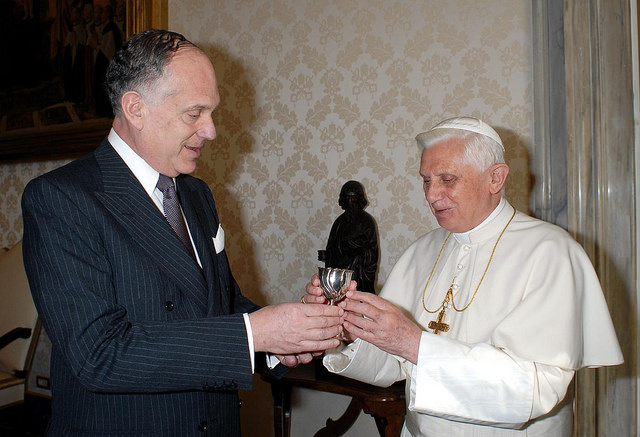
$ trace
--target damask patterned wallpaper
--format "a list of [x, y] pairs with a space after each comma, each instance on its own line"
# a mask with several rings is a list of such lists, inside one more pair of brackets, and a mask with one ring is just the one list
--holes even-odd
[[469, 114], [483, 119], [498, 129], [506, 145], [511, 174], [506, 193], [519, 209], [527, 210], [530, 183], [529, 151], [532, 128], [530, 2], [494, 0], [329, 0], [325, 1], [221, 0], [211, 3], [204, 1], [169, 1], [169, 26], [200, 45], [210, 56], [217, 71], [222, 103], [214, 115], [219, 137], [207, 147], [196, 173], [212, 187], [226, 232], [233, 271], [244, 292], [262, 304], [296, 300], [317, 265], [317, 250], [324, 248], [333, 220], [342, 212], [337, 203], [341, 184], [353, 178], [363, 183], [370, 203], [366, 210], [378, 221], [381, 253], [377, 284], [381, 286], [397, 258], [412, 241], [435, 226], [424, 199], [418, 174], [419, 153], [413, 137], [446, 117]]
[[17, 243], [22, 237], [22, 218], [20, 202], [22, 193], [27, 183], [32, 179], [38, 176], [56, 168], [68, 162], [68, 160], [62, 161], [47, 161], [31, 163], [22, 163], [0, 164], [0, 247], [10, 247]]

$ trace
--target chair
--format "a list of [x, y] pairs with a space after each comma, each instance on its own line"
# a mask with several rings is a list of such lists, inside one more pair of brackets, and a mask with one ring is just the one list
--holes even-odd
[[20, 403], [24, 400], [26, 381], [31, 365], [40, 330], [40, 322], [31, 295], [23, 264], [22, 253], [22, 243], [20, 242], [13, 247], [0, 254], [0, 336], [0, 391], [0, 408]]

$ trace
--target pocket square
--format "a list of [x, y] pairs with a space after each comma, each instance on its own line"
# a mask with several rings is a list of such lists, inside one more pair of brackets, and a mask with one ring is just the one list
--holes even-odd
[[221, 225], [219, 225], [216, 235], [212, 238], [213, 243], [216, 250], [216, 254], [217, 254], [223, 251], [225, 246], [225, 236], [224, 231]]

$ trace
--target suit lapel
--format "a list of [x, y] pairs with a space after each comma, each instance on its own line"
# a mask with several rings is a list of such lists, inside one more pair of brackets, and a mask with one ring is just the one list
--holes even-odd
[[219, 272], [219, 263], [213, 242], [213, 238], [217, 232], [219, 223], [216, 217], [211, 214], [206, 214], [208, 210], [203, 203], [202, 193], [194, 186], [190, 186], [183, 177], [177, 177], [176, 183], [183, 210], [202, 265], [202, 270], [208, 286], [208, 301], [209, 307], [208, 312], [210, 316], [229, 313], [228, 301], [221, 296], [225, 286], [221, 281], [223, 276]]
[[96, 151], [95, 155], [102, 172], [104, 191], [95, 194], [106, 208], [128, 233], [132, 241], [140, 246], [152, 261], [156, 263], [175, 283], [195, 298], [200, 306], [207, 306], [206, 284], [199, 267], [188, 253], [165, 219], [136, 178], [109, 143], [105, 141]]

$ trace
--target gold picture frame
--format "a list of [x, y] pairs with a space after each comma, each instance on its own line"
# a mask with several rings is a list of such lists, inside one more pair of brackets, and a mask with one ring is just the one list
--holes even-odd
[[[74, 114], [73, 108], [69, 102], [62, 102], [42, 108], [35, 108], [18, 116], [28, 124], [24, 127], [18, 123], [14, 123], [15, 129], [8, 128], [8, 115], [10, 111], [6, 108], [12, 106], [6, 102], [18, 101], [5, 92], [5, 108], [0, 108], [0, 162], [15, 162], [62, 159], [82, 155], [94, 149], [108, 133], [112, 119], [105, 117], [81, 118]], [[152, 27], [166, 27], [167, 0], [122, 0], [126, 6], [125, 33], [123, 40], [134, 34]], [[53, 35], [53, 26], [50, 22], [46, 31]], [[117, 4], [114, 0], [109, 4]], [[63, 114], [59, 118], [56, 114]], [[41, 19], [41, 24], [46, 21]], [[23, 10], [17, 11], [22, 14]]]

